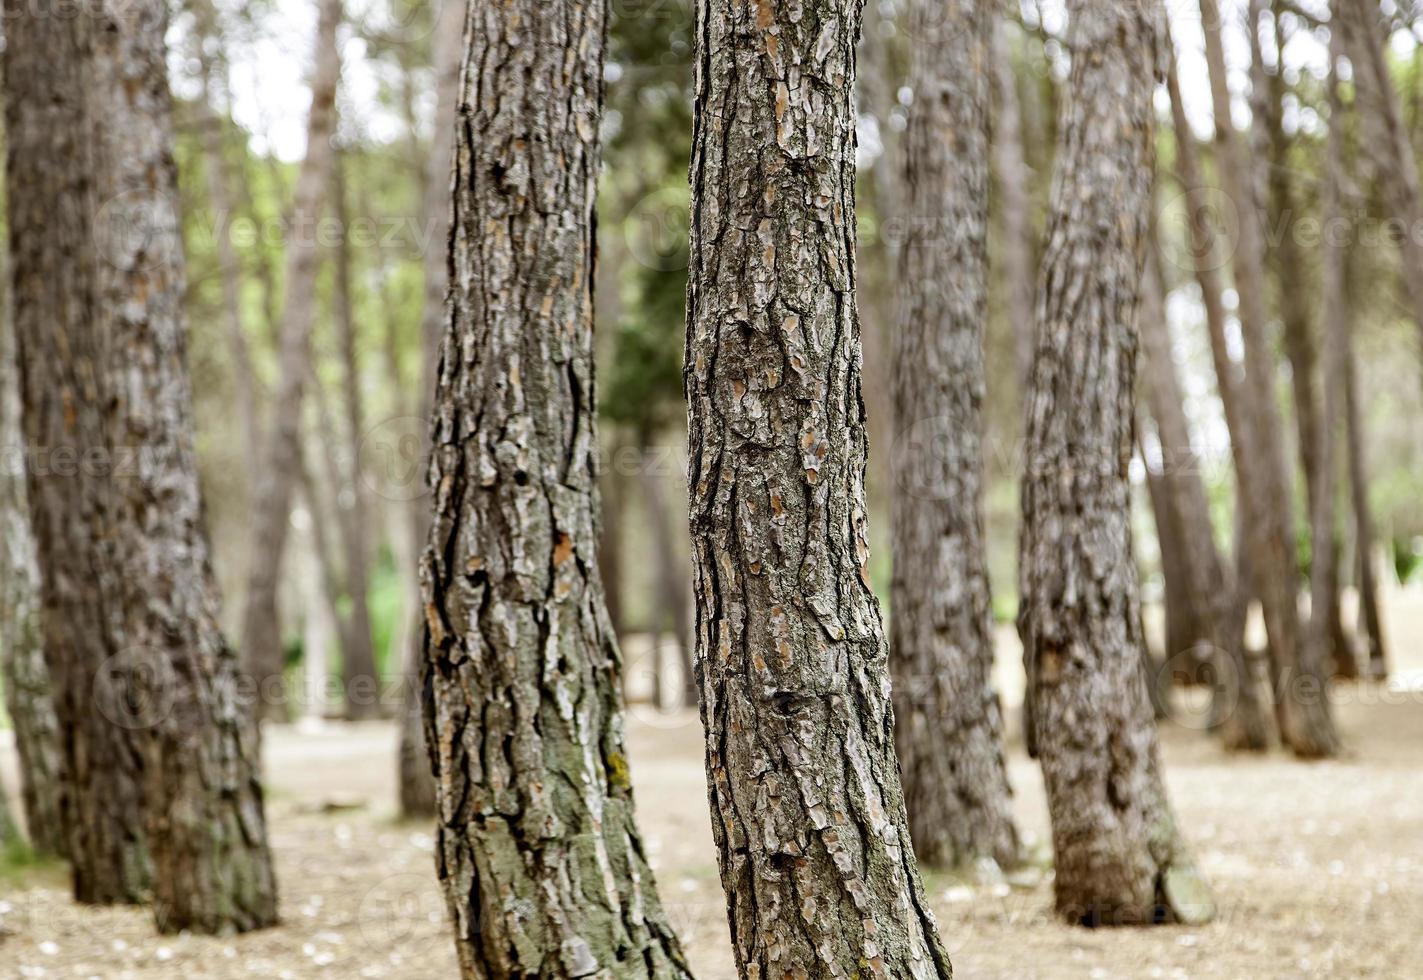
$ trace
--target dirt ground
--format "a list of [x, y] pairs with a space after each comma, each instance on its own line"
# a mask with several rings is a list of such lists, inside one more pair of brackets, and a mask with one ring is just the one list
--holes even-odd
[[[1046, 844], [1048, 825], [1040, 775], [1014, 738], [1009, 759], [1019, 825], [1036, 845], [1040, 865], [1002, 880], [964, 880], [931, 873], [926, 878], [959, 978], [1178, 978], [1417, 977], [1417, 940], [1423, 914], [1423, 600], [1412, 594], [1390, 608], [1396, 669], [1390, 686], [1343, 686], [1334, 693], [1347, 751], [1338, 761], [1303, 765], [1277, 750], [1260, 758], [1228, 757], [1186, 723], [1163, 726], [1167, 776], [1175, 808], [1219, 901], [1219, 919], [1205, 928], [1158, 927], [1090, 932], [1053, 921]], [[240, 938], [155, 937], [145, 910], [79, 908], [69, 902], [60, 869], [38, 869], [0, 888], [0, 977], [212, 978], [443, 978], [457, 975], [432, 866], [429, 829], [393, 821], [394, 729], [387, 725], [330, 726], [316, 733], [274, 727], [266, 738], [272, 840], [277, 855], [284, 925]], [[734, 978], [705, 800], [699, 723], [690, 712], [667, 715], [635, 706], [628, 727], [641, 820], [665, 899], [701, 980]], [[0, 753], [0, 770], [14, 793], [13, 757], [7, 745]], [[1004, 672], [1011, 672], [1016, 650], [1009, 633], [1003, 639]]]

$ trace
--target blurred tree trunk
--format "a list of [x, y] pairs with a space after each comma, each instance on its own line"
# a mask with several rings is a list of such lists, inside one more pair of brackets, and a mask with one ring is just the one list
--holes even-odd
[[[106, 375], [95, 297], [97, 266], [94, 220], [102, 202], [94, 182], [97, 163], [92, 131], [87, 20], [43, 15], [21, 0], [5, 0], [4, 90], [6, 97], [7, 198], [14, 313], [32, 531], [41, 575], [40, 625], [67, 773], [61, 822], [76, 900], [91, 904], [138, 903], [147, 900], [152, 876], [144, 819], [140, 735], [109, 721], [121, 716], [127, 687], [121, 670], [103, 670], [126, 646], [118, 620], [99, 598], [121, 594], [110, 535], [111, 483], [93, 472], [107, 463], [104, 404], [94, 385]], [[99, 463], [79, 469], [78, 460], [95, 452]]]
[[628, 481], [624, 472], [622, 458], [625, 442], [616, 433], [609, 441], [610, 448], [609, 465], [603, 466], [600, 474], [601, 526], [599, 554], [600, 573], [604, 584], [605, 602], [615, 634], [622, 638], [626, 632], [625, 609], [623, 597], [625, 513]]
[[[1311, 516], [1318, 509], [1318, 460], [1326, 415], [1321, 414], [1320, 369], [1309, 290], [1301, 288], [1300, 280], [1307, 263], [1298, 239], [1299, 209], [1290, 158], [1292, 139], [1283, 126], [1285, 80], [1282, 67], [1267, 71], [1259, 36], [1266, 22], [1273, 24], [1277, 59], [1287, 44], [1280, 25], [1278, 0], [1270, 0], [1276, 15], [1272, 21], [1264, 16], [1267, 0], [1250, 0], [1251, 92], [1252, 113], [1259, 122], [1258, 137], [1265, 145], [1259, 156], [1266, 174], [1267, 217], [1276, 234], [1266, 241], [1270, 270], [1277, 283], [1285, 352], [1291, 367], [1291, 386], [1298, 432], [1298, 447]], [[1327, 592], [1327, 601], [1311, 608], [1322, 612], [1328, 644], [1324, 651], [1324, 662], [1332, 664], [1335, 675], [1357, 677], [1358, 667], [1352, 641], [1344, 630], [1340, 604], [1337, 539], [1324, 548], [1312, 547], [1311, 563], [1321, 561], [1322, 588]]]
[[427, 621], [424, 668], [426, 738], [438, 778], [437, 869], [446, 892], [463, 976], [688, 977], [682, 951], [660, 906], [635, 820], [619, 687], [620, 654], [606, 614], [597, 567], [596, 411], [592, 360], [595, 202], [603, 78], [604, 7], [599, 4], [513, 0], [472, 6], [465, 31], [449, 266], [454, 284], [433, 411], [430, 486], [435, 487], [434, 516], [421, 574]]
[[1234, 461], [1244, 489], [1251, 559], [1279, 684], [1276, 689], [1284, 740], [1300, 758], [1332, 756], [1339, 746], [1326, 699], [1309, 690], [1324, 682], [1323, 670], [1302, 638], [1297, 599], [1297, 563], [1292, 493], [1275, 396], [1276, 367], [1268, 336], [1270, 322], [1264, 299], [1264, 231], [1241, 139], [1232, 122], [1220, 17], [1216, 0], [1200, 0], [1215, 125], [1216, 155], [1224, 192], [1238, 219], [1238, 235], [1232, 252], [1246, 379], [1241, 388], [1241, 429], [1231, 428], [1232, 441], [1247, 440]]
[[214, 241], [222, 288], [222, 311], [231, 364], [243, 450], [245, 473], [250, 481], [259, 472], [262, 432], [257, 399], [257, 386], [246, 331], [241, 312], [241, 266], [233, 245], [230, 229], [235, 215], [224, 137], [228, 121], [213, 108], [218, 72], [209, 44], [220, 50], [224, 43], [216, 22], [216, 12], [209, 0], [198, 0], [191, 7], [197, 19], [197, 29], [194, 34], [194, 49], [199, 65], [202, 88], [197, 107], [203, 154], [204, 191], [213, 217]]
[[681, 707], [696, 707], [698, 696], [691, 648], [692, 638], [689, 610], [691, 591], [686, 564], [674, 543], [674, 527], [664, 484], [667, 474], [653, 471], [655, 455], [650, 435], [644, 434], [639, 441], [638, 475], [657, 563], [658, 601], [665, 616], [655, 615], [653, 654], [657, 677], [657, 697], [660, 705], [665, 705], [660, 638], [663, 622], [669, 622], [682, 676]]
[[1040, 282], [1023, 488], [1019, 623], [1053, 830], [1057, 914], [1085, 925], [1137, 925], [1163, 921], [1205, 922], [1213, 915], [1213, 903], [1178, 832], [1161, 777], [1155, 724], [1141, 668], [1144, 642], [1131, 537], [1130, 492], [1127, 471], [1132, 452], [1138, 287], [1149, 236], [1154, 164], [1154, 92], [1163, 18], [1159, 12], [1097, 0], [1069, 3], [1071, 73], [1060, 114], [1059, 145]]
[[[1171, 543], [1177, 554], [1171, 560], [1178, 577], [1177, 602], [1183, 610], [1174, 629], [1168, 629], [1167, 667], [1195, 670], [1208, 662], [1213, 672], [1211, 724], [1227, 749], [1260, 751], [1268, 747], [1268, 715], [1257, 688], [1244, 646], [1245, 606], [1236, 600], [1238, 585], [1217, 546], [1199, 457], [1194, 450], [1184, 409], [1184, 394], [1176, 370], [1163, 294], [1163, 274], [1157, 240], [1149, 241], [1139, 325], [1147, 402], [1158, 431], [1163, 459], [1162, 489]], [[1198, 655], [1188, 653], [1202, 645], [1206, 648]]]
[[[417, 393], [422, 414], [427, 410], [433, 397], [437, 375], [439, 349], [446, 316], [447, 262], [451, 217], [453, 149], [457, 138], [456, 107], [460, 92], [460, 69], [467, 5], [463, 0], [450, 0], [441, 6], [433, 52], [437, 74], [435, 127], [422, 181], [422, 211], [429, 243], [424, 256], [424, 288], [421, 335], [421, 372]], [[435, 815], [435, 787], [424, 742], [419, 701], [424, 687], [421, 674], [424, 622], [423, 613], [411, 635], [413, 640], [404, 666], [406, 675], [402, 705], [398, 779], [402, 814], [410, 818]], [[431, 504], [428, 494], [413, 494], [411, 508], [412, 539], [420, 548], [429, 536]], [[422, 459], [419, 474], [423, 482], [426, 468]], [[419, 427], [422, 432], [429, 430], [428, 419]]]
[[892, 385], [895, 405], [893, 552], [891, 642], [897, 748], [912, 839], [919, 860], [942, 867], [969, 866], [984, 858], [1009, 867], [1021, 860], [1003, 754], [1001, 705], [991, 680], [994, 650], [983, 519], [984, 322], [986, 318], [990, 79], [981, 69], [990, 57], [997, 7], [977, 0], [920, 0], [910, 7], [914, 98], [905, 139], [904, 180], [911, 223], [901, 250], [900, 283], [905, 293], [895, 338]]
[[[1333, 625], [1328, 610], [1337, 606], [1336, 514], [1337, 476], [1335, 435], [1343, 401], [1342, 342], [1352, 330], [1352, 316], [1348, 306], [1346, 283], [1347, 258], [1346, 247], [1332, 231], [1322, 237], [1322, 288], [1324, 335], [1320, 416], [1312, 462], [1314, 466], [1311, 529], [1313, 555], [1310, 580], [1312, 613], [1308, 641], [1313, 646], [1312, 659], [1325, 663], [1334, 649]], [[1344, 57], [1343, 31], [1335, 30], [1329, 42], [1329, 69], [1326, 81], [1329, 109], [1327, 147], [1321, 206], [1324, 227], [1336, 230], [1341, 222], [1347, 223], [1342, 189], [1345, 132], [1338, 74], [1339, 61]]]
[[260, 687], [259, 710], [263, 716], [279, 720], [286, 718], [286, 698], [270, 696], [273, 685], [280, 686], [283, 668], [282, 635], [277, 595], [288, 531], [291, 500], [300, 472], [302, 399], [310, 371], [316, 276], [320, 257], [315, 234], [323, 212], [333, 158], [332, 140], [336, 123], [335, 97], [340, 73], [340, 57], [336, 33], [342, 18], [341, 0], [320, 0], [307, 131], [307, 151], [299, 172], [286, 247], [285, 301], [281, 320], [278, 385], [274, 399], [271, 424], [255, 489], [251, 527], [251, 546], [243, 634], [247, 666]]
[[1025, 383], [1030, 374], [1033, 354], [1033, 292], [1035, 281], [1033, 258], [1034, 247], [1029, 198], [1031, 176], [1024, 159], [1022, 122], [1013, 57], [1005, 32], [1008, 28], [1006, 18], [993, 16], [991, 60], [994, 66], [995, 112], [992, 129], [993, 164], [999, 193], [1002, 242], [1002, 276], [1008, 299], [1007, 314], [1013, 326], [1020, 379]]
[[[1331, 9], [1346, 36], [1347, 52], [1355, 69], [1353, 76], [1361, 106], [1366, 108], [1381, 139], [1364, 141], [1372, 149], [1392, 216], [1401, 219], [1408, 230], [1423, 227], [1423, 202], [1420, 198], [1418, 164], [1413, 144], [1403, 120], [1399, 94], [1394, 84], [1386, 55], [1387, 31], [1376, 0], [1342, 0]], [[1423, 242], [1417, 234], [1408, 233], [1397, 236], [1403, 272], [1402, 277], [1415, 322], [1423, 342]]]
[[39, 611], [41, 583], [30, 526], [25, 480], [31, 458], [21, 428], [20, 383], [10, 297], [8, 244], [0, 241], [0, 683], [14, 736], [21, 786], [21, 803], [32, 848], [41, 853], [64, 856], [65, 846], [62, 823], [64, 785], [61, 742], [44, 655]]
[[699, 0], [686, 376], [699, 679], [714, 830], [737, 970], [742, 977], [853, 976], [872, 971], [895, 977], [948, 977], [952, 973], [912, 853], [894, 746], [885, 632], [869, 577], [865, 491], [866, 439], [855, 287], [855, 48], [860, 28], [860, 4], [815, 0], [790, 5]]
[[[82, 446], [90, 460], [97, 451], [107, 465], [83, 468], [64, 490], [52, 478], [32, 477], [31, 492], [46, 594], [45, 622], [66, 619], [69, 633], [49, 636], [50, 665], [61, 688], [67, 771], [75, 774], [67, 831], [78, 899], [97, 902], [138, 901], [152, 860], [152, 903], [160, 932], [226, 933], [264, 927], [276, 922], [276, 892], [266, 837], [255, 723], [237, 701], [238, 660], [222, 635], [196, 469], [182, 310], [184, 275], [164, 42], [168, 7], [154, 0], [84, 12], [62, 23], [70, 42], [45, 51], [30, 34], [18, 46], [41, 53], [42, 62], [11, 68], [11, 81], [33, 70], [49, 87], [57, 73], [81, 95], [49, 124], [47, 167], [54, 168], [58, 148], [90, 182], [67, 203], [18, 156], [10, 199], [30, 198], [15, 219], [16, 237], [44, 237], [34, 218], [42, 216], [51, 227], [66, 204], [84, 209], [64, 230], [83, 233], [95, 250], [82, 256], [61, 305], [46, 305], [33, 280], [60, 276], [28, 246], [15, 278], [26, 286], [20, 342], [31, 444]], [[77, 607], [100, 610], [98, 636], [75, 642]], [[116, 787], [97, 767], [131, 766], [132, 782]], [[67, 582], [78, 559], [82, 590]], [[34, 123], [19, 112], [12, 134]]]
[[341, 234], [334, 256], [336, 269], [336, 323], [343, 376], [342, 387], [346, 442], [350, 465], [342, 477], [350, 492], [349, 505], [336, 507], [343, 534], [346, 571], [345, 581], [350, 603], [347, 629], [343, 637], [343, 671], [347, 694], [346, 715], [351, 721], [378, 717], [383, 713], [379, 695], [380, 677], [375, 657], [369, 609], [369, 582], [370, 558], [367, 540], [372, 530], [366, 489], [357, 468], [365, 427], [352, 278], [353, 257], [350, 236], [351, 223], [347, 198], [344, 162], [338, 153], [332, 165], [331, 197]]
[[116, 551], [128, 655], [134, 657], [134, 687], [154, 736], [143, 748], [149, 843], [155, 867], [153, 903], [159, 931], [229, 934], [276, 924], [277, 896], [265, 826], [256, 722], [237, 698], [239, 657], [223, 636], [197, 470], [182, 302], [185, 285], [165, 44], [168, 10], [162, 0], [142, 0], [109, 9], [92, 25], [99, 196], [144, 221], [145, 239], [127, 227], [99, 224], [98, 300], [106, 354], [105, 375], [108, 446], [139, 448], [141, 458], [135, 478], [114, 480], [111, 519], [121, 547]]

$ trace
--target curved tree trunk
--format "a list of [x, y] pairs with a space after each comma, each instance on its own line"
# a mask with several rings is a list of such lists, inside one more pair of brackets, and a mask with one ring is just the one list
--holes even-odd
[[983, 521], [982, 405], [985, 386], [983, 336], [987, 302], [986, 246], [989, 172], [988, 121], [991, 82], [982, 68], [989, 57], [997, 7], [977, 0], [921, 0], [912, 7], [914, 101], [905, 140], [905, 183], [910, 222], [901, 254], [901, 282], [905, 297], [895, 338], [893, 386], [898, 437], [891, 466], [895, 477], [891, 642], [897, 747], [914, 850], [921, 861], [942, 866], [966, 865], [985, 857], [1007, 867], [1020, 859], [1003, 754], [1001, 706], [991, 681], [994, 652]]
[[[141, 757], [137, 735], [108, 721], [122, 715], [127, 677], [120, 670], [100, 670], [126, 648], [118, 614], [98, 597], [120, 595], [116, 560], [108, 529], [111, 522], [110, 482], [101, 477], [106, 459], [104, 402], [94, 387], [106, 368], [94, 300], [96, 269], [94, 218], [101, 204], [93, 181], [96, 165], [91, 123], [88, 33], [81, 18], [47, 16], [21, 0], [5, 0], [6, 183], [14, 305], [25, 441], [30, 449], [27, 488], [41, 582], [41, 629], [63, 749], [66, 781], [61, 822], [77, 901], [96, 904], [139, 903], [147, 898], [152, 869], [145, 838]], [[78, 462], [87, 453], [98, 454], [83, 467]]]
[[320, 258], [314, 231], [323, 211], [333, 157], [332, 139], [336, 122], [335, 96], [340, 72], [340, 57], [336, 35], [342, 16], [341, 0], [321, 0], [316, 39], [306, 149], [295, 191], [287, 246], [286, 293], [279, 338], [279, 379], [274, 396], [271, 425], [254, 494], [248, 579], [242, 638], [245, 662], [258, 684], [260, 714], [279, 719], [287, 717], [287, 700], [282, 693], [283, 647], [277, 595], [288, 530], [291, 502], [300, 473], [302, 400], [310, 369], [315, 281]]
[[451, 305], [434, 405], [430, 485], [434, 490], [434, 519], [421, 570], [427, 621], [424, 671], [426, 732], [439, 786], [437, 865], [449, 904], [464, 977], [684, 977], [690, 974], [661, 906], [636, 823], [623, 736], [619, 650], [606, 615], [597, 564], [596, 411], [593, 384], [594, 211], [602, 101], [604, 6], [575, 0], [513, 0], [473, 6], [466, 26], [454, 184]]
[[1075, 0], [1069, 4], [1071, 73], [1060, 116], [1059, 147], [1041, 277], [1024, 476], [1019, 623], [1053, 828], [1057, 912], [1085, 925], [1141, 924], [1167, 920], [1203, 922], [1213, 914], [1212, 902], [1174, 825], [1160, 772], [1156, 731], [1142, 670], [1143, 643], [1131, 533], [1128, 467], [1132, 453], [1138, 291], [1151, 213], [1154, 154], [1154, 92], [1158, 54], [1160, 13], [1101, 0]]
[[61, 823], [63, 783], [62, 750], [44, 655], [39, 615], [40, 575], [36, 560], [25, 485], [27, 464], [26, 443], [21, 431], [19, 385], [11, 306], [7, 243], [0, 243], [0, 680], [18, 755], [22, 807], [31, 845], [38, 852], [62, 856], [66, 847]]
[[792, 5], [699, 0], [686, 375], [698, 670], [714, 831], [738, 971], [742, 977], [876, 975], [945, 978], [952, 972], [922, 887], [909, 835], [894, 746], [885, 633], [868, 574], [865, 423], [860, 374], [860, 331], [855, 299], [854, 82], [861, 4], [811, 0]]

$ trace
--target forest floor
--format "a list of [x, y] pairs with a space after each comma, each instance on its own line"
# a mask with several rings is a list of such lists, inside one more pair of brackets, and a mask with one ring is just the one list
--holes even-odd
[[[1298, 763], [1278, 749], [1259, 757], [1228, 757], [1201, 733], [1174, 721], [1162, 725], [1167, 778], [1175, 809], [1219, 904], [1217, 921], [1203, 928], [1161, 927], [1088, 931], [1052, 919], [1047, 817], [1039, 771], [1014, 737], [1009, 747], [1018, 824], [1035, 847], [1039, 863], [1002, 879], [972, 880], [931, 873], [925, 877], [959, 978], [1190, 978], [1417, 977], [1417, 934], [1423, 918], [1423, 601], [1415, 591], [1389, 608], [1395, 675], [1390, 685], [1344, 685], [1335, 690], [1336, 715], [1347, 746], [1343, 757], [1324, 763]], [[315, 733], [275, 726], [265, 738], [271, 830], [282, 894], [282, 926], [239, 938], [156, 937], [144, 909], [82, 908], [69, 902], [62, 868], [41, 866], [0, 878], [0, 977], [184, 978], [447, 978], [457, 976], [432, 867], [433, 840], [428, 828], [393, 820], [395, 730], [386, 724], [333, 725]], [[706, 804], [700, 726], [694, 715], [633, 707], [629, 724], [630, 752], [641, 820], [665, 902], [701, 980], [734, 978]], [[13, 752], [0, 749], [0, 772], [13, 788]], [[1005, 670], [1017, 655], [1009, 630], [1003, 639]]]

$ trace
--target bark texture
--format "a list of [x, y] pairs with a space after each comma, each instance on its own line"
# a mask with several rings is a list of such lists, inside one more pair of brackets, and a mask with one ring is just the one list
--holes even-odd
[[[910, 11], [918, 25], [911, 79], [914, 97], [905, 143], [905, 187], [911, 216], [901, 254], [903, 305], [894, 344], [894, 389], [897, 438], [891, 466], [895, 477], [891, 641], [897, 747], [912, 838], [918, 859], [939, 866], [965, 865], [983, 857], [1009, 867], [1020, 857], [1002, 748], [1002, 712], [991, 679], [994, 651], [983, 520], [982, 403], [985, 395], [984, 332], [987, 303], [987, 276], [989, 59], [997, 7], [974, 0], [920, 0]], [[941, 38], [930, 41], [927, 23], [939, 23]]]
[[466, 26], [454, 178], [450, 307], [434, 404], [430, 485], [434, 491], [434, 519], [421, 571], [427, 617], [424, 674], [425, 727], [438, 783], [437, 868], [448, 899], [463, 976], [469, 977], [687, 977], [690, 972], [663, 912], [636, 824], [625, 750], [619, 680], [620, 654], [604, 608], [596, 555], [598, 513], [593, 359], [594, 203], [600, 148], [605, 7], [580, 0], [516, 0], [473, 6]]
[[1232, 259], [1244, 356], [1245, 382], [1240, 388], [1242, 410], [1230, 435], [1243, 442], [1234, 459], [1242, 485], [1251, 567], [1269, 638], [1276, 688], [1276, 702], [1283, 739], [1300, 758], [1332, 756], [1339, 747], [1326, 699], [1317, 688], [1323, 683], [1322, 669], [1304, 644], [1297, 606], [1298, 581], [1293, 500], [1276, 397], [1276, 365], [1268, 334], [1270, 321], [1261, 284], [1265, 283], [1265, 237], [1244, 148], [1232, 122], [1219, 8], [1215, 0], [1199, 0], [1215, 125], [1216, 155], [1224, 188], [1238, 219]]
[[867, 570], [866, 448], [859, 323], [855, 299], [855, 46], [860, 32], [860, 3], [817, 0], [792, 4], [699, 0], [685, 385], [689, 405], [690, 521], [695, 571], [697, 666], [714, 832], [737, 966], [742, 977], [826, 976], [949, 977], [951, 968], [923, 891], [909, 835], [894, 745], [886, 636]]
[[305, 154], [298, 176], [286, 249], [285, 297], [279, 340], [279, 378], [273, 401], [271, 424], [254, 492], [250, 554], [242, 636], [246, 666], [258, 684], [260, 714], [269, 717], [284, 717], [288, 710], [281, 682], [283, 663], [282, 632], [277, 598], [293, 493], [300, 477], [302, 401], [309, 374], [316, 277], [320, 258], [314, 231], [322, 213], [334, 155], [332, 142], [336, 121], [335, 97], [341, 68], [336, 33], [342, 18], [341, 0], [320, 0]]
[[183, 253], [177, 218], [177, 180], [164, 43], [168, 14], [163, 0], [106, 5], [94, 26], [93, 77], [99, 156], [97, 188], [103, 200], [148, 223], [143, 236], [103, 225], [97, 231], [101, 254], [97, 294], [104, 335], [108, 436], [113, 446], [139, 449], [136, 473], [113, 481], [121, 592], [104, 600], [119, 600], [149, 731], [143, 766], [151, 851], [155, 868], [153, 902], [159, 931], [218, 933], [259, 928], [276, 922], [276, 891], [266, 833], [255, 722], [238, 700], [238, 659], [219, 628], [219, 600], [210, 558], [193, 441], [192, 398], [187, 372]]
[[83, 18], [46, 16], [20, 0], [5, 0], [5, 69], [7, 188], [16, 335], [25, 439], [28, 447], [27, 488], [41, 582], [42, 639], [61, 735], [66, 784], [61, 820], [76, 900], [95, 904], [136, 903], [147, 898], [152, 868], [145, 839], [140, 749], [131, 733], [108, 719], [123, 716], [128, 693], [125, 670], [100, 670], [125, 648], [117, 597], [121, 594], [112, 537], [113, 507], [108, 494], [104, 401], [96, 386], [104, 382], [105, 365], [94, 299], [97, 265], [93, 221], [101, 203], [92, 179], [96, 165], [90, 122], [87, 26]]
[[1211, 900], [1178, 833], [1162, 782], [1155, 725], [1142, 669], [1143, 647], [1136, 567], [1131, 546], [1128, 468], [1133, 446], [1133, 402], [1137, 351], [1136, 308], [1151, 209], [1154, 157], [1154, 93], [1159, 55], [1159, 12], [1104, 0], [1075, 0], [1069, 5], [1071, 72], [1060, 115], [1059, 144], [1039, 290], [1034, 366], [1028, 402], [1019, 613], [1036, 735], [1052, 819], [1057, 913], [1086, 925], [1123, 925], [1175, 920], [1200, 923], [1214, 914]]
[[63, 775], [60, 737], [44, 655], [39, 614], [41, 588], [25, 484], [28, 453], [20, 422], [19, 378], [11, 308], [7, 243], [0, 242], [0, 679], [18, 756], [22, 810], [31, 845], [38, 852], [63, 856], [65, 845], [61, 822]]
[[1033, 291], [1035, 280], [1033, 261], [1034, 241], [1029, 193], [1032, 176], [1024, 157], [1022, 114], [1013, 55], [1007, 36], [1008, 24], [1005, 18], [989, 17], [994, 21], [992, 43], [994, 111], [991, 136], [994, 169], [1000, 202], [1002, 278], [1007, 292], [1007, 311], [1014, 330], [1015, 351], [1021, 380], [1025, 382], [1030, 373], [1033, 353]]

